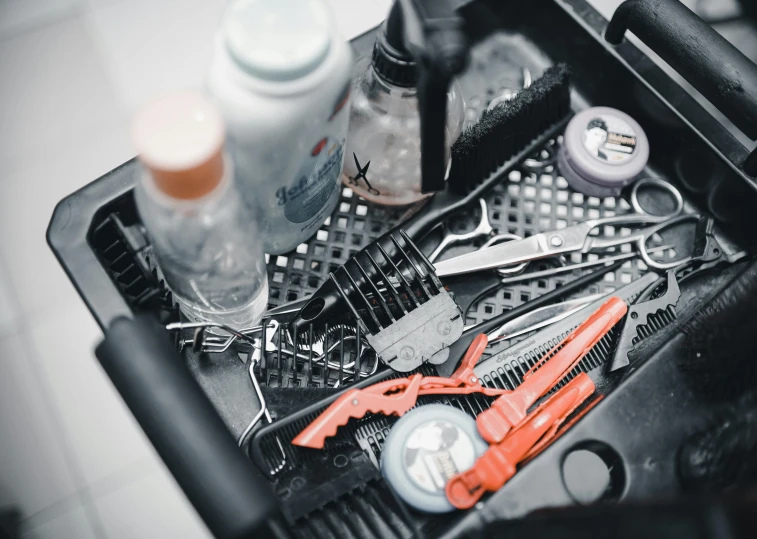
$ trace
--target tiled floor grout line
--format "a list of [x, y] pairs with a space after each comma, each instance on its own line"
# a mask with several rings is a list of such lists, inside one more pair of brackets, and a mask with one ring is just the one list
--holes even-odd
[[143, 478], [148, 476], [156, 471], [152, 465], [152, 460], [143, 458], [126, 465], [85, 487], [78, 489], [74, 492], [49, 506], [23, 518], [22, 525], [28, 530], [34, 529], [81, 506], [81, 499], [82, 495], [89, 497], [93, 502], [102, 497], [117, 491]]
[[0, 44], [22, 36], [42, 30], [71, 18], [77, 16], [81, 13], [81, 0], [77, 0], [75, 4], [63, 9], [59, 12], [40, 20], [30, 23], [23, 24], [18, 28], [9, 31], [5, 34], [0, 36]]

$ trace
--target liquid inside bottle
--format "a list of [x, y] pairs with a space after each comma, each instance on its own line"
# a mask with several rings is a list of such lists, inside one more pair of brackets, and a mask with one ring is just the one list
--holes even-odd
[[[352, 104], [342, 177], [342, 182], [362, 197], [373, 202], [386, 205], [406, 205], [414, 203], [430, 195], [421, 191], [421, 149], [420, 116], [415, 80], [411, 79], [402, 84], [391, 81], [388, 74], [382, 75], [376, 64], [368, 57], [362, 57], [355, 63]], [[447, 115], [445, 125], [445, 164], [450, 165], [451, 146], [461, 133], [464, 120], [464, 103], [458, 83], [454, 81], [447, 95]], [[373, 61], [380, 60], [379, 54], [374, 51]], [[381, 44], [377, 42], [377, 49], [381, 50]]]

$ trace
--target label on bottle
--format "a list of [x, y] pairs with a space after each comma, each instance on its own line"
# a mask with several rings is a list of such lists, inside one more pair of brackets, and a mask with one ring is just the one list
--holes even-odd
[[276, 192], [278, 205], [282, 207], [286, 218], [292, 223], [303, 223], [314, 217], [327, 203], [338, 186], [338, 179], [341, 169], [344, 144], [344, 140], [338, 141], [331, 137], [324, 137], [313, 147], [309, 155], [304, 161], [294, 182], [288, 187], [281, 187]]
[[621, 118], [604, 114], [592, 119], [587, 125], [582, 135], [582, 140], [584, 147], [588, 153], [598, 160], [612, 164], [621, 164], [631, 159], [636, 148], [637, 143], [636, 134], [632, 127]]

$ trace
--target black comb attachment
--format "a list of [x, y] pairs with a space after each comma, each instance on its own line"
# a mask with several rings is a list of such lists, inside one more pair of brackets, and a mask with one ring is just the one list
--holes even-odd
[[456, 193], [464, 195], [484, 181], [547, 129], [570, 113], [570, 70], [566, 64], [561, 63], [547, 69], [530, 87], [519, 91], [514, 98], [484, 112], [478, 122], [465, 130], [451, 148], [452, 162], [449, 178], [450, 189]]
[[329, 280], [325, 282], [295, 317], [292, 325], [299, 331], [306, 323], [323, 321], [337, 313], [348, 312], [366, 333], [375, 334], [388, 327], [439, 293], [443, 288], [435, 275], [433, 266], [401, 230], [394, 230], [377, 239], [330, 273]]
[[450, 347], [463, 332], [462, 313], [435, 273], [434, 267], [403, 230], [393, 230], [354, 255], [342, 265], [330, 273], [329, 279], [314, 295], [295, 317], [292, 331], [301, 332], [308, 323], [322, 324], [336, 313], [348, 314], [381, 360], [397, 371], [408, 372], [425, 362], [440, 364], [448, 359]]

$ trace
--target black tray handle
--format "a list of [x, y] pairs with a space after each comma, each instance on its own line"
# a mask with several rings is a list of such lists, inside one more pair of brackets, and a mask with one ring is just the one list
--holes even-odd
[[268, 536], [266, 520], [275, 510], [275, 497], [264, 479], [238, 446], [206, 396], [183, 364], [163, 328], [149, 318], [139, 317], [134, 320], [119, 318], [113, 322], [103, 342], [97, 347], [96, 354], [101, 364], [155, 448], [212, 533], [219, 539], [237, 539]]
[[747, 136], [753, 140], [757, 139], [757, 66], [725, 39], [678, 0], [628, 0], [618, 7], [606, 29], [605, 40], [615, 45], [620, 43], [626, 30], [630, 30], [709, 100]]

